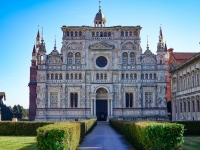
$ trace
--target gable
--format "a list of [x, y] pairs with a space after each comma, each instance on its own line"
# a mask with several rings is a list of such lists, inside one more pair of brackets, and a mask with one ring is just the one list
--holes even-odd
[[107, 44], [103, 42], [99, 42], [101, 43], [97, 43], [95, 44], [90, 46], [89, 49], [94, 50], [109, 50], [114, 49], [114, 46]]

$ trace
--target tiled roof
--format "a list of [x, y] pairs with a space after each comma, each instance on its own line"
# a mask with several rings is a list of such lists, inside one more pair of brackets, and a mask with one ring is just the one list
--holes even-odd
[[176, 59], [187, 60], [196, 55], [198, 53], [196, 52], [190, 52], [192, 53], [188, 52], [172, 52], [173, 57]]
[[170, 64], [172, 64], [175, 68], [176, 67], [180, 65], [181, 64], [183, 63], [181, 62], [175, 62], [177, 63], [174, 62]]

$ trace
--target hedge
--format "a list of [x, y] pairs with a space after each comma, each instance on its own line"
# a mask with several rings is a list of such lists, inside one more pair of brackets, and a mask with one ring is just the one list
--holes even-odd
[[97, 123], [96, 119], [90, 119], [92, 120], [88, 120], [77, 122], [62, 122], [56, 123], [38, 128], [37, 131], [37, 149], [40, 150], [52, 149], [61, 150], [75, 150], [83, 139], [85, 135], [86, 134], [91, 131], [91, 130]]
[[6, 122], [1, 121], [0, 124], [0, 135], [3, 136], [36, 136], [37, 134], [36, 130], [40, 127], [51, 124], [53, 124], [53, 122], [10, 122], [10, 121], [8, 122], [4, 121]]
[[184, 140], [183, 139], [184, 125], [173, 123], [168, 123], [148, 122], [132, 122], [116, 120], [111, 119], [109, 124], [119, 132], [125, 136], [128, 141], [132, 144], [135, 149], [140, 150], [164, 150], [179, 149], [181, 146]]
[[200, 135], [200, 121], [177, 121], [179, 122], [175, 122], [173, 123], [183, 124], [185, 128], [184, 135]]

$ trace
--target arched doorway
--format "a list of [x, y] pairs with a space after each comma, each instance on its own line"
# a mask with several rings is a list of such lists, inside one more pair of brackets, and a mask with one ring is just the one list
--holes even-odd
[[108, 112], [108, 104], [107, 97], [108, 99], [108, 94], [107, 90], [103, 88], [99, 88], [96, 92], [97, 96], [96, 94], [96, 112], [97, 120], [100, 121], [105, 121], [107, 120]]

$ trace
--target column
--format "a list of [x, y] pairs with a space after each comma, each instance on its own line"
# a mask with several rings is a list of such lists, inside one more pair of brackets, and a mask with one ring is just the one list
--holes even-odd
[[108, 102], [108, 116], [110, 116], [110, 110], [109, 99], [107, 100]]
[[111, 116], [113, 116], [113, 107], [112, 98], [111, 101]]
[[91, 114], [93, 117], [93, 99], [91, 99]]
[[94, 99], [94, 116], [96, 116], [96, 99]]

